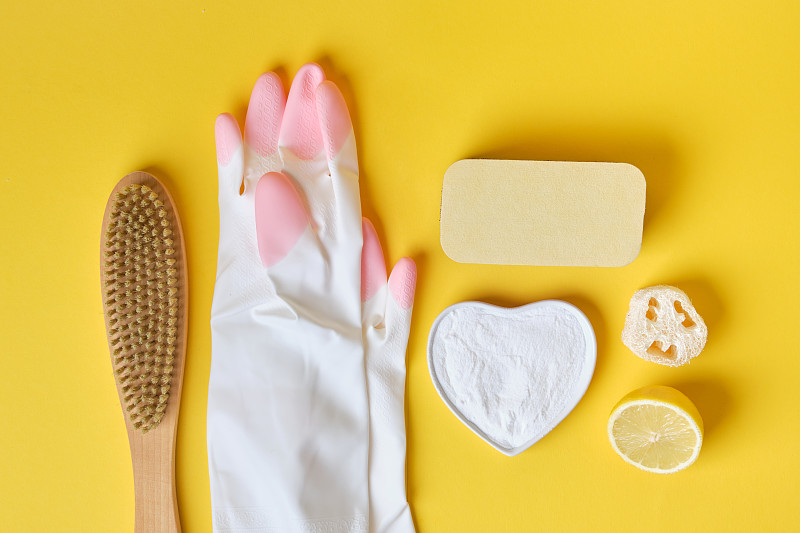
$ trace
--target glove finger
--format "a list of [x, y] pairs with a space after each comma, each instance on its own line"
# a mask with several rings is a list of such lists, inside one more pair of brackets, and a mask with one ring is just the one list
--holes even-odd
[[366, 218], [362, 218], [363, 244], [361, 259], [362, 264], [361, 277], [361, 295], [363, 307], [362, 320], [364, 328], [375, 327], [383, 323], [385, 311], [385, 305], [387, 278], [387, 274], [383, 252], [377, 233], [372, 223]]
[[264, 267], [270, 267], [281, 261], [294, 247], [308, 226], [308, 216], [296, 189], [285, 175], [274, 171], [263, 176], [257, 184], [255, 194], [255, 208], [256, 232], [259, 256]]
[[286, 102], [283, 88], [280, 78], [273, 72], [261, 74], [256, 82], [252, 91], [245, 121], [244, 136], [245, 145], [247, 149], [245, 156], [245, 166], [246, 170], [245, 185], [246, 189], [255, 185], [260, 178], [265, 174], [272, 171], [279, 171], [281, 166], [278, 150], [278, 140]]
[[335, 211], [338, 221], [336, 229], [342, 239], [352, 239], [360, 236], [360, 228], [358, 223], [360, 218], [360, 201], [357, 160], [352, 125], [344, 99], [337, 87], [331, 82], [327, 81], [320, 84], [316, 92], [316, 102], [325, 150], [327, 163], [335, 200]]
[[215, 139], [218, 168], [220, 204], [221, 209], [239, 194], [243, 173], [243, 150], [241, 133], [236, 119], [228, 113], [217, 115], [215, 123]]
[[319, 116], [323, 142], [332, 177], [336, 178], [343, 171], [358, 176], [358, 168], [356, 150], [352, 122], [344, 99], [338, 88], [333, 82], [326, 81], [317, 86], [316, 97], [317, 112]]
[[392, 532], [413, 533], [414, 529], [405, 495], [405, 462], [406, 442], [404, 418], [404, 398], [406, 375], [406, 354], [411, 318], [411, 309], [416, 281], [416, 266], [410, 258], [403, 258], [394, 267], [388, 281], [381, 292], [390, 295], [386, 297], [384, 328], [364, 329], [370, 422], [369, 461], [370, 531], [385, 533]]
[[390, 335], [398, 335], [407, 341], [415, 292], [417, 276], [417, 266], [411, 258], [404, 257], [397, 262], [389, 276], [388, 285], [390, 297], [387, 299], [385, 323]]
[[317, 64], [309, 63], [299, 69], [292, 83], [287, 100], [279, 135], [279, 145], [290, 150], [296, 156], [304, 160], [311, 160], [321, 151], [323, 146], [315, 102], [315, 94], [317, 86], [325, 79], [323, 71]]

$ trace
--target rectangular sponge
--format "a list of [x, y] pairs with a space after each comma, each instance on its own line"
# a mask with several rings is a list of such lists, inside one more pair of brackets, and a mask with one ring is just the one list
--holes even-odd
[[637, 167], [621, 163], [568, 162], [468, 159], [455, 162], [445, 173], [442, 192], [440, 231], [443, 250], [454, 261], [465, 263], [558, 266], [625, 266], [638, 256], [641, 247], [646, 188], [644, 176]]

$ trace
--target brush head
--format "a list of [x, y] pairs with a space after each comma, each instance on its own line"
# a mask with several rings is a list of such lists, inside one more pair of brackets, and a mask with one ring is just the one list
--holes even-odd
[[109, 201], [104, 230], [103, 273], [103, 293], [112, 363], [121, 399], [132, 427], [144, 433], [156, 428], [164, 417], [168, 405], [176, 362], [177, 350], [183, 339], [180, 322], [183, 318], [181, 301], [184, 284], [181, 279], [183, 270], [179, 223], [167, 194], [155, 183], [150, 186], [139, 183], [131, 183], [117, 190]]

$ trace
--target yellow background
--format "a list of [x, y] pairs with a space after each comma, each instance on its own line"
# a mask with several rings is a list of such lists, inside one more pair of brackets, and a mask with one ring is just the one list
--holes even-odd
[[[218, 229], [213, 124], [217, 112], [230, 111], [242, 122], [251, 87], [260, 72], [277, 68], [287, 84], [301, 63], [316, 59], [342, 88], [353, 114], [361, 160], [363, 211], [375, 221], [391, 262], [410, 254], [419, 265], [419, 282], [408, 356], [408, 494], [419, 532], [797, 530], [800, 463], [798, 290], [800, 159], [800, 5], [796, 2], [491, 1], [235, 2], [50, 2], [27, 0], [0, 6], [0, 508], [0, 532], [132, 531], [134, 506], [128, 444], [110, 368], [102, 317], [97, 261], [103, 208], [114, 183], [131, 170], [148, 169], [169, 183], [185, 226], [191, 283], [189, 348], [178, 437], [177, 479], [184, 532], [211, 531], [204, 417], [210, 355], [209, 315], [215, 270]], [[439, 247], [440, 186], [448, 164], [467, 157], [631, 162], [647, 177], [648, 194], [642, 254], [631, 266], [610, 269], [505, 267], [455, 264]], [[443, 307], [473, 298], [510, 306], [547, 298], [563, 298], [585, 310], [596, 330], [599, 350], [596, 373], [584, 399], [557, 429], [517, 458], [506, 458], [478, 439], [449, 412], [434, 390], [427, 369], [425, 348], [429, 327]], [[609, 409], [630, 389], [656, 383], [676, 386], [695, 401], [707, 424], [706, 441], [697, 464], [682, 473], [664, 477], [640, 472], [613, 454], [604, 432]], [[618, 340], [629, 299], [636, 288], [666, 282], [686, 289], [710, 327], [705, 352], [688, 367], [672, 369], [640, 361]]]

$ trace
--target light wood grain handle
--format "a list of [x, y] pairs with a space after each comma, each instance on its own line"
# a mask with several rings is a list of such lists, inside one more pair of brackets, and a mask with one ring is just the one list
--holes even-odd
[[181, 531], [177, 499], [174, 466], [174, 433], [169, 425], [163, 425], [144, 435], [139, 432], [133, 434], [130, 442], [132, 455], [135, 496], [135, 533], [177, 533]]

